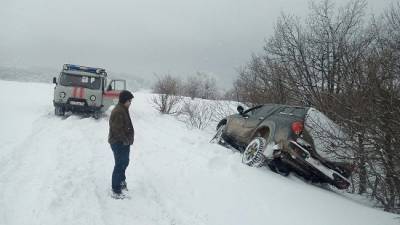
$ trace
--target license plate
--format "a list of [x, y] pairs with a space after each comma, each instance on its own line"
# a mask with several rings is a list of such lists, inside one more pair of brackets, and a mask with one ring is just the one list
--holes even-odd
[[84, 104], [84, 102], [82, 102], [70, 101], [71, 106], [72, 105], [76, 105], [83, 106]]

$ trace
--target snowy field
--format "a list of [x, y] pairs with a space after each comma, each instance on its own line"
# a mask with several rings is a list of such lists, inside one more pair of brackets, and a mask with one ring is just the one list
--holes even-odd
[[88, 225], [92, 224], [105, 225], [251, 225], [266, 224], [301, 225], [383, 225], [400, 224], [399, 215], [391, 214], [357, 203], [338, 191], [327, 190], [304, 182], [295, 176], [283, 177], [272, 172], [265, 168], [252, 168], [242, 164], [240, 154], [208, 142], [214, 133], [210, 131], [189, 130], [186, 125], [172, 117], [159, 115], [151, 106], [151, 94], [137, 92], [131, 108], [131, 113], [136, 133], [135, 142], [131, 149], [131, 161], [127, 171], [127, 179], [131, 199], [117, 200], [109, 197], [113, 158], [112, 152], [107, 142], [108, 124], [108, 117], [98, 120], [73, 116], [63, 119], [54, 116], [52, 103], [53, 85], [46, 84], [0, 81], [0, 225]]

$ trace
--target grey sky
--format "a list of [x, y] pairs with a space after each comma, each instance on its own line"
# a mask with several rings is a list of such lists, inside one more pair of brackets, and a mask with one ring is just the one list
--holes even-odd
[[[308, 10], [308, 0], [148, 0], [71, 0], [67, 1], [55, 0], [0, 0], [0, 65], [22, 67], [38, 66], [42, 67], [61, 68], [62, 63], [72, 63], [93, 66], [101, 66], [112, 71], [125, 72], [143, 76], [151, 76], [155, 73], [162, 74], [168, 72], [175, 75], [193, 74], [197, 71], [211, 73], [220, 81], [232, 81], [237, 75], [235, 69], [247, 62], [252, 52], [260, 52], [264, 43], [264, 39], [272, 34], [274, 25], [281, 12], [304, 16]], [[389, 4], [389, 0], [368, 0], [369, 10], [378, 13]], [[347, 0], [336, 0], [339, 6]]]

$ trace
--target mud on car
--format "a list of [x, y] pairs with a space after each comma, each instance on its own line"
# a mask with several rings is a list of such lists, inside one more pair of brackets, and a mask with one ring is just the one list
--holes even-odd
[[62, 70], [59, 75], [58, 78], [54, 77], [53, 82], [55, 85], [53, 102], [55, 109], [55, 115], [62, 116], [67, 112], [90, 114], [96, 119], [112, 105], [118, 102], [119, 93], [126, 88], [126, 80], [114, 79], [109, 80], [105, 69], [68, 64], [64, 64]]
[[327, 183], [333, 185], [339, 189], [347, 189], [350, 184], [349, 177], [352, 171], [352, 165], [348, 162], [330, 160], [324, 157], [316, 151], [313, 138], [305, 128], [304, 124], [307, 119], [307, 113], [310, 108], [273, 104], [267, 104], [254, 107], [244, 111], [243, 106], [238, 106], [238, 114], [231, 115], [221, 120], [217, 126], [217, 131], [212, 141], [222, 145], [235, 148], [243, 153], [242, 162], [250, 166], [258, 167], [263, 166], [267, 166], [272, 170], [282, 175], [287, 176], [290, 172], [294, 172], [299, 175], [312, 182]]

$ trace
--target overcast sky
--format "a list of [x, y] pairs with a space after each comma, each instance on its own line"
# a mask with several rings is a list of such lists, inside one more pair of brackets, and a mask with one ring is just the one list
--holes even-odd
[[[308, 11], [309, 0], [111, 0], [33, 0], [0, 0], [0, 65], [26, 68], [32, 66], [38, 67], [61, 68], [62, 64], [69, 63], [103, 67], [112, 71], [125, 72], [143, 76], [151, 76], [155, 73], [160, 74], [169, 73], [182, 76], [200, 71], [212, 74], [220, 81], [231, 81], [237, 77], [236, 69], [248, 61], [252, 53], [260, 53], [264, 44], [264, 39], [272, 34], [274, 25], [281, 12], [304, 16]], [[389, 5], [390, 0], [368, 0], [369, 12], [379, 13], [385, 7]], [[336, 0], [338, 6], [344, 4], [348, 0]]]

